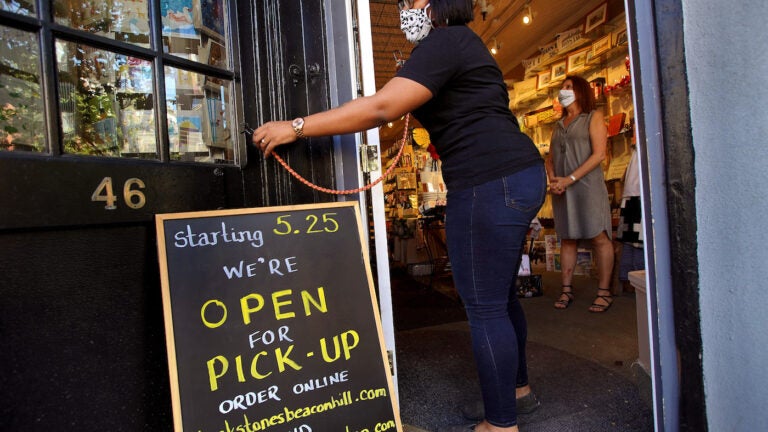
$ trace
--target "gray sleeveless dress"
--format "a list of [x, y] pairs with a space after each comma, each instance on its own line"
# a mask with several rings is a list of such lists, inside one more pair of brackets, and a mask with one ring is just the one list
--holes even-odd
[[[599, 166], [567, 188], [563, 195], [552, 194], [552, 199], [555, 227], [558, 236], [563, 239], [590, 239], [596, 237], [604, 230], [610, 239], [612, 230], [610, 208], [604, 176], [601, 166]], [[582, 113], [565, 128], [563, 119], [559, 120], [555, 127], [550, 145], [550, 151], [556, 177], [567, 177], [591, 155], [592, 151], [589, 134], [589, 126], [592, 114]]]

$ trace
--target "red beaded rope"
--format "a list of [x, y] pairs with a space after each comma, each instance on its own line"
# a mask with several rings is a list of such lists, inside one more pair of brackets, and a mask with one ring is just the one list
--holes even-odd
[[280, 156], [275, 153], [271, 153], [279, 163], [292, 175], [301, 182], [311, 188], [325, 193], [341, 195], [344, 194], [352, 194], [362, 192], [368, 190], [380, 182], [392, 172], [401, 157], [407, 137], [410, 114], [406, 114], [405, 123], [402, 140], [400, 144], [400, 148], [387, 171], [380, 177], [369, 184], [357, 189], [337, 190], [325, 188], [314, 184], [307, 180], [290, 167]]

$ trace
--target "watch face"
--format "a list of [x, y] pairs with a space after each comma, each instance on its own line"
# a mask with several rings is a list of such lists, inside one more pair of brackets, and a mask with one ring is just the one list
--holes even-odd
[[304, 121], [304, 119], [302, 118], [297, 118], [293, 120], [292, 125], [295, 128], [299, 128], [303, 127]]

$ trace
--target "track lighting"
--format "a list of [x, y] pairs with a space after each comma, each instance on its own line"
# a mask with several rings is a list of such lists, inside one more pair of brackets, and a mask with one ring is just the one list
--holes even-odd
[[485, 21], [489, 11], [488, 10], [487, 0], [480, 0], [480, 8], [483, 21]]
[[489, 15], [493, 13], [495, 8], [491, 3], [490, 5], [490, 0], [478, 0], [477, 2], [473, 1], [473, 8], [475, 4], [479, 5], [479, 11], [482, 17], [482, 20], [485, 22]]
[[500, 49], [500, 44], [497, 40], [495, 36], [493, 39], [493, 45], [490, 50], [492, 54], [492, 55], [496, 55]]
[[533, 13], [531, 9], [530, 2], [528, 2], [525, 7], [525, 12], [522, 18], [522, 20], [523, 24], [528, 25], [533, 21]]

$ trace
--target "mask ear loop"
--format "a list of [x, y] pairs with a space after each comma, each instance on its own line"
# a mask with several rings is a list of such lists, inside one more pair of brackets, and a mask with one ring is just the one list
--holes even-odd
[[431, 6], [431, 3], [429, 3], [425, 6], [424, 11], [424, 13], [427, 17], [429, 20], [431, 28], [433, 29], [435, 28], [434, 23], [432, 19], [431, 14], [428, 10]]

